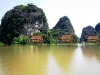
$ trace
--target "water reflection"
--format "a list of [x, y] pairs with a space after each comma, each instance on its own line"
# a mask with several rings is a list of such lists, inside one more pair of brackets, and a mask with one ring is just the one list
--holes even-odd
[[86, 45], [81, 47], [84, 57], [85, 57], [91, 60], [91, 59], [95, 58], [100, 61], [100, 46], [98, 45]]
[[[70, 67], [71, 67], [71, 63], [74, 55], [75, 50], [78, 47], [75, 45], [72, 46], [70, 45], [71, 46], [61, 45], [61, 46], [57, 46], [56, 47], [54, 46], [54, 47], [51, 47], [51, 50], [50, 50], [51, 51], [50, 54], [52, 54], [52, 58], [55, 59], [55, 62], [56, 62], [56, 67], [53, 68], [57, 70], [52, 70], [55, 74], [51, 74], [52, 72], [50, 71], [49, 72], [51, 72], [51, 73], [50, 73], [51, 75], [66, 75], [66, 74], [69, 75], [70, 74]], [[57, 72], [54, 72], [54, 71], [57, 71]], [[53, 64], [52, 65], [53, 66]], [[50, 62], [50, 61], [49, 61]], [[57, 69], [56, 69], [57, 68]]]
[[57, 62], [53, 56], [54, 55], [50, 55], [49, 53], [48, 57], [48, 61], [47, 68], [46, 75], [63, 75], [59, 66]]
[[[97, 49], [97, 52], [98, 50], [99, 49], [95, 47], [94, 45], [94, 47], [91, 45], [92, 46], [88, 45], [82, 45], [84, 46], [79, 46], [75, 51], [74, 57], [72, 63], [71, 70], [71, 74], [69, 75], [99, 75], [100, 73], [99, 69], [100, 71], [100, 62], [98, 62], [96, 58], [95, 59], [96, 55], [94, 51], [94, 49]], [[92, 53], [91, 51], [92, 49]], [[100, 57], [99, 55], [98, 57]]]
[[78, 46], [57, 46], [55, 47], [51, 47], [52, 52], [51, 52], [57, 62], [62, 69], [67, 69], [68, 68], [69, 69], [71, 63], [72, 57], [73, 59], [74, 52], [77, 47]]
[[13, 47], [2, 48], [2, 51], [0, 48], [0, 58], [1, 62], [0, 64], [4, 67], [0, 69], [2, 70], [3, 68], [4, 70], [4, 74], [1, 75], [34, 75], [32, 74], [37, 75], [46, 75], [44, 74], [46, 70], [44, 69], [46, 69], [47, 59], [47, 52], [45, 50], [41, 52], [40, 53], [37, 47], [30, 46], [32, 47], [28, 46], [15, 46]]

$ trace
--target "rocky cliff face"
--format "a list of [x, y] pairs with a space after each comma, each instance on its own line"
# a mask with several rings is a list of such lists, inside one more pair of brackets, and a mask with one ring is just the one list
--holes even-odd
[[26, 31], [27, 35], [30, 35], [36, 32], [41, 32], [47, 30], [49, 28], [48, 25], [46, 17], [42, 9], [37, 7], [38, 6], [27, 4], [29, 5], [25, 7], [24, 11], [21, 15], [26, 21], [25, 22], [24, 31]]
[[81, 42], [86, 42], [87, 40], [86, 41], [87, 36], [92, 35], [96, 35], [96, 30], [91, 26], [86, 26], [88, 27], [84, 27], [82, 31], [81, 38]]
[[60, 29], [65, 30], [65, 32], [69, 34], [73, 34], [74, 33], [74, 29], [71, 23], [69, 18], [67, 16], [63, 16], [63, 17], [59, 19], [59, 20], [53, 29], [53, 30]]

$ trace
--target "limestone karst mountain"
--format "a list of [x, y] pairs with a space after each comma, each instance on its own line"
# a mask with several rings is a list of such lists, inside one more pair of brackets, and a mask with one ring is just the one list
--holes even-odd
[[95, 29], [91, 26], [90, 25], [88, 26], [83, 28], [81, 36], [81, 42], [86, 42], [87, 41], [86, 37], [87, 39], [87, 36], [94, 35], [98, 34], [97, 33]]
[[64, 17], [61, 17], [57, 23], [53, 28], [52, 30], [53, 32], [53, 36], [55, 39], [59, 39], [60, 40], [61, 35], [71, 34], [74, 38], [74, 42], [77, 42], [78, 38], [75, 33], [74, 29], [70, 20], [67, 16], [62, 16]]
[[49, 28], [48, 25], [47, 20], [45, 14], [42, 9], [30, 3], [31, 4], [25, 5], [27, 6], [21, 5], [15, 6], [14, 8], [6, 12], [4, 16], [1, 21], [1, 28], [0, 26], [1, 30], [1, 36], [0, 40], [1, 39], [3, 43], [11, 44], [13, 41], [14, 37], [18, 37], [20, 35], [24, 35], [29, 36], [35, 32], [41, 32], [47, 30]]
[[65, 32], [70, 34], [74, 33], [74, 29], [69, 18], [67, 16], [63, 16], [63, 17], [59, 19], [59, 20], [55, 26], [55, 27], [52, 28], [54, 29], [56, 29], [60, 30], [61, 29], [65, 31]]

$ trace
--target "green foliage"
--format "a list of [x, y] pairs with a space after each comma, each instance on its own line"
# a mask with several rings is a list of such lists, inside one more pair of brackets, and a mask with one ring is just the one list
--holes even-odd
[[1, 41], [1, 24], [0, 26], [0, 43]]
[[15, 37], [14, 36], [13, 43], [14, 44], [19, 44], [19, 38]]
[[41, 32], [37, 32], [32, 35], [42, 35], [42, 33]]
[[24, 45], [29, 43], [28, 37], [26, 36], [20, 36], [17, 38], [15, 37], [13, 41], [14, 44], [23, 44]]
[[51, 35], [46, 35], [46, 37], [44, 39], [44, 43], [49, 44], [53, 43], [52, 42], [52, 40]]
[[61, 31], [57, 30], [54, 31], [52, 31], [52, 35], [54, 38], [54, 43], [57, 43], [55, 44], [59, 43], [61, 34], [60, 35]]
[[4, 16], [1, 21], [1, 38], [2, 36], [1, 40], [3, 43], [8, 44], [12, 44], [13, 39], [14, 37], [18, 37], [21, 32], [22, 29], [24, 24], [22, 23], [24, 23], [24, 19], [22, 18], [20, 14], [22, 14], [22, 10], [21, 10], [20, 6], [16, 6], [18, 7], [15, 7], [15, 9], [13, 9], [7, 12]]
[[74, 37], [73, 41], [74, 43], [78, 43], [80, 41], [77, 35], [73, 35], [73, 39]]
[[[50, 44], [55, 44], [59, 43], [60, 39], [59, 41], [59, 36], [57, 35], [60, 35], [56, 32], [52, 32], [54, 31], [49, 30], [47, 34], [47, 38], [46, 36], [45, 40], [46, 38], [45, 43]], [[56, 33], [57, 33], [57, 34], [56, 35]]]
[[24, 44], [24, 45], [28, 43], [29, 40], [28, 40], [27, 36], [22, 36], [20, 37], [19, 38], [19, 44]]

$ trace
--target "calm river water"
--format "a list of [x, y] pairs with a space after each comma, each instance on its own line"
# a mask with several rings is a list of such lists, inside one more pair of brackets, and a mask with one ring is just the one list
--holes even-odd
[[42, 46], [6, 46], [0, 47], [0, 75], [100, 75], [100, 46], [96, 45], [77, 45], [79, 46], [73, 45], [47, 45], [49, 46], [44, 45]]

